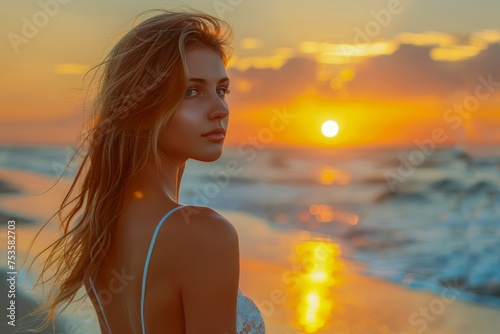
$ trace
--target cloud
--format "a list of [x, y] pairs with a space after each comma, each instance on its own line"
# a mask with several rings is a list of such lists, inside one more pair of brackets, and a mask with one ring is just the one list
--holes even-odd
[[355, 78], [345, 85], [351, 96], [358, 97], [385, 98], [394, 99], [431, 96], [441, 96], [450, 94], [463, 87], [463, 82], [459, 75], [447, 69], [444, 65], [433, 60], [430, 56], [431, 47], [402, 44], [396, 52], [391, 55], [377, 57], [368, 59], [357, 67]]
[[240, 46], [244, 49], [248, 49], [246, 50], [253, 49], [257, 49], [261, 47], [262, 46], [262, 42], [260, 39], [256, 38], [245, 38], [240, 42]]
[[316, 59], [319, 63], [330, 64], [346, 64], [354, 62], [358, 62], [361, 58], [392, 54], [398, 47], [398, 42], [387, 40], [379, 40], [370, 43], [348, 44], [344, 43], [314, 42], [309, 41], [303, 42], [299, 45], [300, 51], [306, 54], [314, 54]]
[[[475, 57], [457, 62], [453, 64], [453, 69], [463, 77], [467, 83], [467, 88], [470, 90], [475, 88], [478, 84], [478, 77], [482, 76], [483, 78], [487, 78], [491, 76], [493, 81], [500, 82], [500, 44], [490, 44], [486, 49], [482, 51]], [[495, 94], [500, 94], [500, 88], [497, 88]]]
[[317, 64], [314, 60], [302, 58], [291, 58], [280, 68], [276, 70], [267, 68], [261, 69], [251, 68], [246, 71], [241, 71], [235, 68], [232, 68], [228, 70], [232, 82], [231, 86], [236, 88], [234, 103], [241, 107], [261, 105], [277, 105], [289, 102], [306, 91], [317, 84], [316, 79], [316, 68]]
[[431, 46], [435, 47], [431, 51], [431, 58], [438, 61], [458, 61], [471, 58], [476, 56], [483, 50], [487, 48], [489, 44], [498, 43], [500, 40], [500, 31], [491, 29], [475, 32], [469, 35], [454, 36], [454, 35], [433, 31], [429, 31], [421, 33], [412, 33], [404, 32], [397, 35], [395, 40], [404, 44], [410, 44], [420, 46]]
[[291, 48], [273, 48], [271, 56], [249, 56], [249, 55], [237, 57], [235, 56], [230, 60], [228, 64], [228, 68], [236, 68], [241, 71], [245, 71], [250, 68], [265, 69], [269, 68], [274, 69], [279, 69], [285, 64], [287, 60], [293, 57], [294, 52]]
[[485, 50], [481, 51], [474, 57], [452, 62], [435, 61], [431, 56], [434, 46], [422, 46], [403, 44], [394, 54], [365, 58], [362, 62], [348, 65], [337, 65], [327, 77], [319, 75], [325, 65], [314, 59], [300, 58], [291, 58], [280, 68], [276, 70], [265, 68], [253, 68], [243, 71], [233, 68], [228, 69], [234, 92], [230, 98], [237, 110], [273, 106], [287, 104], [306, 94], [316, 94], [323, 99], [334, 102], [339, 99], [360, 100], [368, 99], [383, 100], [409, 100], [429, 97], [444, 100], [475, 88], [478, 83], [478, 75], [487, 78], [490, 74], [496, 82], [500, 82], [500, 44], [490, 44]]
[[398, 34], [395, 39], [399, 42], [403, 44], [410, 44], [420, 46], [436, 45], [441, 46], [447, 46], [452, 45], [456, 43], [456, 38], [452, 35], [444, 33], [432, 31], [428, 31], [420, 33], [415, 33], [403, 32]]
[[482, 48], [472, 45], [450, 45], [452, 46], [439, 47], [431, 50], [431, 55], [432, 59], [439, 61], [457, 61], [465, 59], [471, 58], [478, 55]]
[[500, 31], [496, 30], [488, 29], [489, 30], [484, 30], [477, 32], [473, 33], [471, 36], [471, 40], [473, 40], [478, 39], [491, 44], [500, 42]]
[[479, 75], [485, 76], [491, 74], [500, 82], [500, 44], [497, 43], [489, 45], [486, 49], [481, 52], [475, 57], [465, 60], [456, 63], [455, 69], [461, 73], [465, 76], [475, 79]]

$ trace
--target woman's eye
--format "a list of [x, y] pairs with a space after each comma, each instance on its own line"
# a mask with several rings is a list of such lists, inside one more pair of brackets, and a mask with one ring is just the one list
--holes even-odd
[[192, 89], [187, 89], [185, 96], [190, 97], [197, 95], [195, 94], [198, 93], [197, 89], [191, 88]]
[[225, 87], [223, 88], [219, 88], [217, 91], [220, 96], [224, 96], [230, 93], [230, 92], [229, 88], [225, 88]]
[[[194, 88], [190, 88], [186, 90], [186, 92], [185, 96], [188, 97], [193, 97], [199, 95], [200, 95], [200, 93], [198, 89]], [[224, 96], [230, 93], [230, 91], [228, 88], [224, 87], [220, 88], [219, 87], [216, 91], [219, 96]]]

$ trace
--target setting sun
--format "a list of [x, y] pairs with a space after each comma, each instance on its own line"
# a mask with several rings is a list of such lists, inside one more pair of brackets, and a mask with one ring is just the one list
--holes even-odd
[[328, 137], [332, 137], [336, 136], [339, 130], [338, 124], [334, 121], [332, 120], [328, 120], [324, 122], [321, 128], [321, 131], [324, 136]]

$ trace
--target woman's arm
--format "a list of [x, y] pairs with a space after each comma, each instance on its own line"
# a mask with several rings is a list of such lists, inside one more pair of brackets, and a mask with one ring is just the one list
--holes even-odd
[[222, 217], [216, 215], [206, 215], [202, 212], [194, 218], [192, 224], [186, 226], [197, 225], [189, 229], [189, 233], [185, 239], [189, 248], [184, 250], [183, 254], [180, 258], [179, 275], [181, 279], [182, 296], [185, 318], [186, 334], [209, 333], [236, 334], [236, 317], [239, 274], [239, 245], [237, 232], [231, 224]]
[[[169, 291], [162, 287], [164, 283], [163, 277], [175, 280], [182, 300], [186, 334], [210, 333], [221, 334], [236, 334], [236, 317], [239, 276], [239, 244], [238, 235], [233, 225], [213, 210], [209, 208], [200, 208], [199, 214], [191, 216], [188, 224], [175, 224], [171, 221], [172, 229], [167, 233], [160, 231], [156, 244], [155, 255], [152, 259], [149, 269], [149, 275], [157, 275], [156, 279], [151, 277], [148, 282], [148, 293], [155, 296], [150, 298], [146, 307], [150, 310], [157, 310], [157, 314], [161, 314], [163, 302], [162, 292]], [[163, 333], [165, 326], [165, 318], [160, 315], [149, 319], [148, 330], [154, 333]], [[182, 215], [178, 214], [177, 219], [184, 219]]]

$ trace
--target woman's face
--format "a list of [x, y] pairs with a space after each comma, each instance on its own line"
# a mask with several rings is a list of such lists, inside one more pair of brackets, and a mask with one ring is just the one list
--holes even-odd
[[207, 48], [195, 48], [186, 53], [188, 82], [186, 92], [181, 105], [168, 128], [162, 135], [160, 146], [161, 151], [171, 161], [183, 161], [190, 158], [201, 161], [208, 162], [217, 160], [221, 156], [224, 139], [219, 142], [216, 137], [203, 135], [217, 128], [227, 129], [229, 111], [225, 96], [228, 91], [229, 83], [224, 65], [219, 54]]

